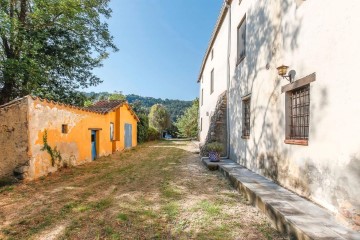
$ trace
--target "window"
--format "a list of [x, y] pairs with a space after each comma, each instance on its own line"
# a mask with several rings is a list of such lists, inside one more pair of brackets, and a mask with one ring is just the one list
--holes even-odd
[[211, 95], [214, 91], [214, 68], [211, 72], [210, 81], [210, 93]]
[[243, 108], [242, 127], [242, 138], [249, 138], [250, 134], [250, 100], [251, 100], [250, 96], [248, 97], [243, 98], [242, 103]]
[[114, 123], [111, 122], [110, 125], [110, 141], [113, 141], [114, 139]]
[[309, 136], [310, 116], [310, 83], [316, 80], [316, 74], [314, 73], [310, 75], [282, 87], [282, 92], [286, 92], [286, 102], [285, 100], [286, 108], [285, 107], [286, 130], [285, 143], [290, 144], [304, 145], [308, 145]]
[[62, 124], [62, 132], [63, 134], [67, 134], [68, 132], [68, 125], [66, 124]]
[[212, 48], [211, 53], [211, 61], [213, 59], [214, 51]]
[[240, 23], [237, 30], [237, 63], [239, 63], [245, 58], [246, 52], [246, 17], [244, 17]]
[[203, 104], [203, 88], [201, 91], [201, 107]]
[[290, 106], [289, 110], [288, 108], [289, 114], [289, 123], [288, 121], [290, 133], [287, 139], [304, 140], [308, 140], [309, 134], [309, 118], [310, 96], [310, 84], [306, 85], [306, 86], [299, 88], [293, 90], [288, 93]]

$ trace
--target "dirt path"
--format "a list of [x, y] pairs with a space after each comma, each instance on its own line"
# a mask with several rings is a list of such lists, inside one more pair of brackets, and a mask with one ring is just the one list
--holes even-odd
[[245, 200], [235, 191], [220, 174], [208, 171], [201, 165], [197, 155], [191, 152], [194, 150], [192, 143], [168, 141], [143, 144], [134, 149], [103, 158], [85, 165], [64, 170], [38, 181], [2, 187], [0, 189], [0, 239], [247, 239], [285, 239], [282, 235], [278, 234], [255, 208], [246, 204]]

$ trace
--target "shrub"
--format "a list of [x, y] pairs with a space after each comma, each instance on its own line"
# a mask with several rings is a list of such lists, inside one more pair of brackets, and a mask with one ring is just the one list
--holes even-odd
[[215, 152], [219, 153], [223, 152], [224, 148], [223, 144], [218, 142], [213, 142], [206, 144], [204, 147], [205, 152], [207, 153], [211, 152]]
[[160, 134], [155, 128], [151, 127], [149, 127], [148, 130], [148, 139], [149, 141], [153, 141], [159, 139], [160, 135]]
[[137, 126], [138, 138], [138, 142], [141, 143], [142, 143], [148, 140], [149, 136], [148, 137], [149, 131], [149, 123], [148, 116], [145, 114], [141, 114], [143, 113], [137, 115], [139, 116], [140, 121]]

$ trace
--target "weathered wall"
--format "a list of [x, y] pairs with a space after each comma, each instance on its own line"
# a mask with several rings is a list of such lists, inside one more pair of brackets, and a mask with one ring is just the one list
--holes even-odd
[[[41, 149], [44, 147], [43, 137], [46, 130], [48, 143], [53, 148], [57, 148], [61, 155], [62, 159], [62, 164], [76, 165], [91, 161], [91, 129], [97, 129], [97, 148], [98, 156], [105, 156], [110, 154], [115, 151], [123, 150], [123, 139], [119, 136], [121, 132], [121, 120], [117, 119], [121, 116], [121, 111], [116, 110], [104, 115], [86, 111], [77, 108], [62, 105], [29, 97], [29, 123], [30, 151], [31, 159], [30, 163], [29, 178], [34, 179], [57, 170], [58, 166], [52, 166], [52, 162], [48, 152]], [[110, 122], [116, 125], [120, 122], [120, 126], [115, 126], [115, 131], [120, 131], [120, 133], [115, 133], [115, 137], [114, 141], [110, 141]], [[61, 132], [61, 128], [62, 124], [68, 124], [68, 133], [65, 134]], [[136, 130], [136, 120], [132, 117], [135, 122], [134, 126]]]
[[[216, 104], [218, 100], [219, 95], [224, 92], [227, 88], [227, 60], [228, 32], [228, 24], [229, 18], [226, 16], [221, 26], [216, 39], [212, 48], [213, 52], [213, 59], [210, 54], [205, 63], [204, 71], [201, 76], [200, 85], [200, 101], [199, 114], [200, 120], [202, 117], [202, 128], [199, 134], [201, 144], [205, 144], [206, 137], [209, 130], [211, 118], [214, 114]], [[211, 72], [214, 68], [214, 92], [210, 94], [210, 80]], [[203, 89], [203, 98], [201, 102], [201, 92]]]
[[[287, 1], [243, 0], [240, 5], [234, 0], [232, 5], [231, 74], [230, 103], [231, 158], [252, 170], [267, 177], [329, 209], [355, 228], [359, 228], [360, 204], [360, 144], [354, 133], [360, 132], [360, 96], [358, 92], [359, 83], [350, 69], [360, 69], [360, 62], [353, 59], [360, 54], [360, 35], [353, 32], [360, 23], [357, 14], [360, 10], [360, 2], [352, 0], [345, 4], [331, 3], [325, 0], [311, 1]], [[296, 70], [295, 80], [316, 72], [316, 81], [310, 84], [310, 122], [309, 145], [304, 146], [285, 144], [285, 95], [281, 93], [281, 87], [289, 83], [277, 76], [276, 68], [282, 64], [289, 65], [291, 70]], [[241, 64], [236, 65], [236, 28], [246, 13], [247, 29], [247, 56]], [[242, 117], [241, 97], [251, 93], [251, 130], [250, 139], [241, 139]]]
[[227, 92], [225, 91], [220, 95], [215, 108], [214, 113], [211, 118], [210, 123], [210, 124], [206, 138], [203, 146], [202, 145], [200, 149], [200, 155], [203, 156], [207, 156], [206, 149], [204, 148], [205, 144], [213, 142], [217, 142], [222, 143], [223, 147], [223, 152], [222, 150], [221, 156], [226, 156], [227, 152], [227, 112]]
[[[360, 55], [360, 36], [355, 30], [360, 24], [360, 18], [356, 16], [360, 10], [360, 1], [350, 0], [345, 4], [323, 0], [312, 1], [292, 0], [277, 1], [255, 0], [232, 1], [231, 8], [230, 73], [229, 105], [230, 135], [230, 157], [250, 169], [269, 178], [336, 213], [339, 219], [360, 230], [360, 143], [355, 134], [360, 131], [360, 94], [358, 94], [359, 84], [352, 70], [360, 68], [360, 62], [354, 59]], [[281, 87], [289, 83], [286, 80], [278, 77], [276, 67], [284, 64], [289, 65], [296, 80], [316, 72], [316, 81], [310, 84], [310, 126], [308, 146], [285, 144], [285, 94], [281, 92]], [[204, 89], [204, 105], [200, 107], [200, 118], [203, 118], [203, 130], [200, 134], [200, 141], [204, 141], [209, 128], [209, 117], [205, 115], [215, 108], [217, 98], [226, 88], [226, 64], [228, 16], [227, 14], [214, 43], [214, 58], [208, 57], [205, 63], [200, 84], [200, 93]], [[251, 131], [249, 139], [242, 139], [242, 97], [251, 94]], [[246, 15], [246, 58], [237, 65], [237, 29], [241, 21]], [[209, 95], [210, 71], [215, 68], [215, 92]]]
[[23, 98], [12, 103], [0, 107], [0, 144], [1, 148], [0, 157], [0, 177], [12, 175], [15, 168], [27, 165], [29, 160], [28, 153], [28, 133], [27, 128], [28, 124], [27, 113], [28, 115], [27, 102], [27, 98]]

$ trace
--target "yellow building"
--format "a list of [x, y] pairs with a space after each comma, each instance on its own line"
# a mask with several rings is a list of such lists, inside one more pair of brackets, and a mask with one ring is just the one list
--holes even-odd
[[0, 156], [0, 177], [13, 174], [22, 179], [35, 179], [55, 171], [59, 168], [65, 166], [77, 165], [94, 160], [98, 157], [108, 155], [116, 151], [120, 151], [137, 145], [137, 126], [138, 118], [127, 102], [122, 100], [100, 101], [90, 108], [80, 108], [30, 96], [25, 97], [0, 106], [0, 145], [2, 150]]

